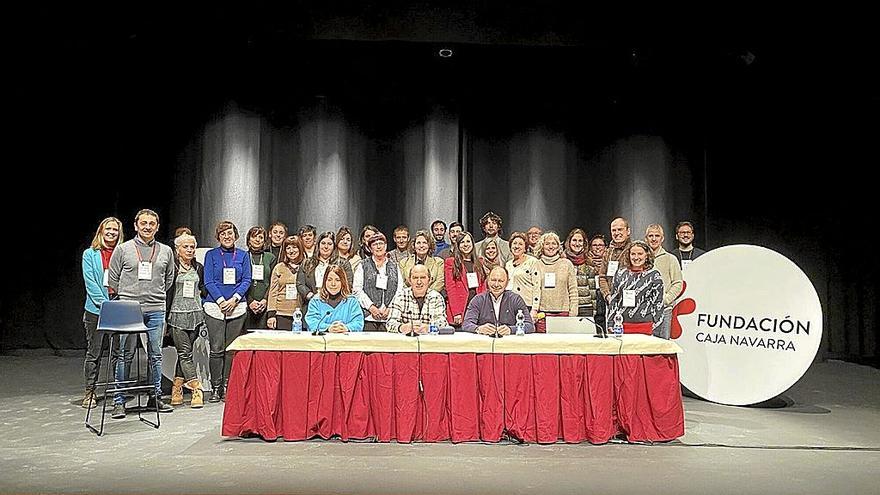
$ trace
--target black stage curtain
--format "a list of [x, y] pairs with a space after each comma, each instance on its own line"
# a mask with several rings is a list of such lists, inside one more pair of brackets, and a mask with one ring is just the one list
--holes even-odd
[[[866, 165], [874, 163], [880, 101], [866, 92], [877, 84], [826, 94], [797, 67], [781, 65], [767, 52], [750, 68], [675, 56], [643, 62], [630, 56], [622, 63], [608, 62], [615, 52], [558, 47], [456, 47], [461, 58], [445, 61], [433, 55], [436, 47], [415, 43], [307, 43], [273, 51], [238, 47], [195, 62], [174, 44], [151, 49], [145, 41], [129, 38], [103, 51], [45, 51], [52, 63], [34, 63], [30, 88], [12, 96], [14, 119], [22, 132], [9, 162], [24, 170], [25, 181], [9, 182], [3, 200], [12, 221], [8, 270], [0, 304], [0, 348], [83, 348], [80, 256], [103, 216], [119, 216], [130, 239], [134, 212], [147, 206], [161, 214], [160, 238], [167, 240], [176, 225], [191, 225], [202, 246], [212, 246], [215, 222], [229, 217], [244, 232], [249, 226], [279, 219], [293, 227], [312, 222], [322, 231], [374, 222], [388, 235], [399, 222], [420, 229], [436, 218], [463, 221], [472, 232], [486, 209], [503, 216], [505, 234], [535, 223], [564, 235], [574, 226], [606, 234], [613, 215], [630, 217], [634, 235], [641, 238], [648, 223], [663, 224], [671, 248], [675, 222], [687, 218], [697, 223], [697, 244], [710, 248], [737, 242], [765, 245], [789, 257], [807, 273], [820, 294], [827, 323], [822, 355], [877, 364], [877, 263], [868, 212], [876, 211]], [[296, 68], [274, 69], [291, 53], [300, 58]], [[218, 77], [217, 67], [237, 67]], [[580, 78], [585, 63], [592, 76]], [[58, 73], [82, 75], [78, 78], [60, 78]]]
[[231, 219], [243, 233], [252, 225], [267, 225], [276, 220], [284, 221], [291, 231], [307, 223], [317, 226], [319, 232], [349, 225], [357, 238], [361, 225], [375, 223], [390, 239], [392, 230], [400, 223], [415, 228], [427, 228], [435, 218], [454, 219], [458, 214], [458, 158], [459, 136], [457, 122], [446, 108], [431, 108], [413, 121], [384, 121], [382, 128], [355, 119], [321, 99], [279, 123], [233, 107], [207, 126], [186, 149], [176, 174], [172, 214], [175, 225], [189, 225], [198, 235], [200, 245], [215, 246], [214, 227], [220, 220]]

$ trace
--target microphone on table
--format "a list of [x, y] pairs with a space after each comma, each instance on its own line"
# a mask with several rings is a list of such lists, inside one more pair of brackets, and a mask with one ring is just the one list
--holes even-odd
[[413, 321], [414, 321], [412, 314], [410, 312], [409, 317], [410, 331], [404, 335], [412, 337], [417, 336], [414, 325]]
[[[596, 338], [607, 338], [607, 329], [605, 325], [595, 325], [595, 316], [593, 321], [595, 326], [597, 330], [594, 336]], [[597, 295], [601, 297], [601, 291], [597, 291]], [[606, 316], [607, 314], [607, 305], [606, 307]], [[607, 302], [603, 304], [607, 304]], [[606, 322], [607, 324], [607, 319]]]
[[327, 311], [324, 316], [316, 327], [312, 332], [313, 337], [314, 336], [322, 336], [326, 334], [326, 332], [319, 329], [324, 322], [329, 315], [330, 317], [331, 311]]

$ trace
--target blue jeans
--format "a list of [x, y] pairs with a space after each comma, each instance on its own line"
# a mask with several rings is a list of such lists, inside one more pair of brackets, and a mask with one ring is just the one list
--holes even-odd
[[[155, 387], [157, 396], [161, 398], [162, 358], [161, 347], [165, 323], [165, 311], [153, 311], [143, 313], [145, 327], [146, 326], [150, 329], [147, 333], [148, 339], [147, 349], [148, 363], [148, 375], [151, 379]], [[133, 360], [135, 346], [139, 344], [137, 335], [128, 335], [118, 339], [118, 351], [124, 357], [116, 362], [115, 379], [119, 381], [128, 380], [131, 364]], [[125, 400], [123, 394], [117, 392], [114, 396], [114, 404], [124, 404]], [[127, 342], [130, 338], [132, 342]]]

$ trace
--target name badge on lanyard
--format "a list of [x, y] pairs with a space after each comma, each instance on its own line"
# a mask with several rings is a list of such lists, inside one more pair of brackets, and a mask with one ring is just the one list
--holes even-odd
[[182, 296], [185, 298], [195, 298], [195, 281], [191, 280], [185, 280], [183, 283], [183, 291]]
[[636, 296], [637, 290], [623, 290], [623, 307], [635, 307], [636, 303]]
[[236, 279], [235, 268], [231, 267], [224, 267], [223, 272], [223, 285], [232, 285], [236, 283]]
[[105, 269], [104, 271], [103, 269], [103, 286], [105, 287], [109, 287], [109, 270]]
[[383, 290], [387, 290], [388, 280], [387, 274], [377, 273], [376, 277], [376, 281], [375, 285], [377, 289]]
[[264, 281], [264, 265], [252, 264], [252, 280], [257, 281]]
[[152, 267], [153, 263], [149, 261], [140, 261], [138, 265], [138, 280], [144, 280], [148, 281], [152, 279]]
[[556, 286], [556, 273], [545, 273], [544, 276], [544, 288], [555, 288]]
[[468, 286], [469, 289], [476, 289], [479, 285], [477, 274], [474, 272], [469, 272], [466, 274]]
[[614, 276], [618, 270], [619, 266], [619, 261], [609, 261], [607, 271], [607, 276], [610, 277], [614, 277]]
[[693, 261], [694, 260], [682, 260], [682, 268], [683, 270], [689, 266]]
[[285, 300], [293, 300], [297, 298], [296, 284], [286, 284], [285, 289]]

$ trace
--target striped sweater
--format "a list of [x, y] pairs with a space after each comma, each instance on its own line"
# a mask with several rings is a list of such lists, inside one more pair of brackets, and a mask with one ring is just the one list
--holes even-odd
[[[612, 287], [612, 294], [607, 315], [607, 325], [611, 326], [618, 311], [622, 313], [624, 323], [635, 323], [652, 322], [652, 327], [656, 328], [661, 323], [663, 312], [663, 303], [664, 289], [662, 277], [656, 269], [638, 272], [633, 272], [622, 267], [614, 277]], [[624, 297], [624, 290], [636, 290], [634, 307], [623, 307]]]

